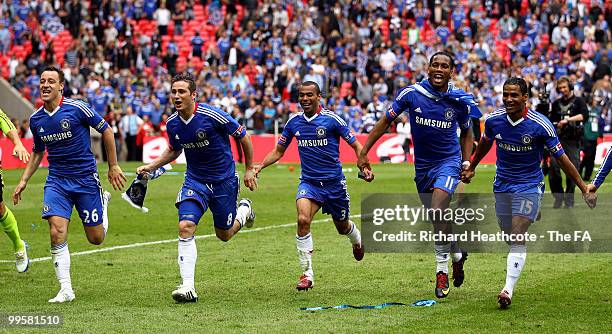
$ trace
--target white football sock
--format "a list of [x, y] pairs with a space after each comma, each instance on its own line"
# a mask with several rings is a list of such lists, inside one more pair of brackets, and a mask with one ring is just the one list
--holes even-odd
[[453, 262], [459, 262], [462, 258], [462, 254], [461, 249], [458, 245], [457, 242], [451, 242], [450, 254]]
[[104, 201], [104, 196], [103, 199], [103, 214], [102, 219], [103, 219], [102, 223], [104, 231], [104, 234], [106, 237], [107, 233], [109, 224], [108, 217], [108, 204], [109, 200]]
[[441, 271], [445, 273], [448, 273], [448, 262], [451, 244], [447, 243], [442, 245], [435, 244], [434, 247], [436, 259], [437, 266], [436, 269], [436, 273]]
[[181, 277], [183, 281], [183, 286], [194, 288], [194, 284], [195, 270], [197, 258], [197, 249], [194, 237], [193, 236], [188, 238], [179, 238], [178, 245], [178, 263]]
[[507, 269], [506, 282], [504, 288], [512, 296], [515, 285], [519, 278], [526, 259], [526, 245], [511, 245], [509, 251], [507, 259]]
[[313, 238], [310, 232], [306, 236], [302, 237], [296, 235], [296, 243], [300, 265], [304, 275], [308, 276], [314, 283], [314, 273], [312, 267]]
[[241, 229], [245, 225], [247, 217], [250, 213], [249, 207], [248, 207], [245, 205], [241, 205], [237, 208], [236, 219], [239, 223], [241, 227]]
[[60, 288], [63, 290], [66, 289], [72, 291], [71, 281], [70, 274], [70, 268], [71, 262], [69, 250], [68, 246], [67, 241], [61, 244], [51, 247], [51, 253], [55, 271], [58, 280], [60, 284]]
[[361, 235], [360, 231], [354, 222], [350, 221], [348, 222], [351, 226], [350, 232], [347, 235], [348, 238], [352, 245], [360, 245], [361, 243]]

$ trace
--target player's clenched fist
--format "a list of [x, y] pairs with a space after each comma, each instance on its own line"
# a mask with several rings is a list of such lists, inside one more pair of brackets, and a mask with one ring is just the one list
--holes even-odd
[[597, 203], [597, 194], [593, 192], [587, 192], [582, 194], [585, 201], [589, 208], [594, 209]]

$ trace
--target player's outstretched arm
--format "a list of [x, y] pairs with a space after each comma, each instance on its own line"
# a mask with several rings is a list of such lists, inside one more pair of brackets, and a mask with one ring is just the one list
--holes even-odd
[[254, 167], [254, 175], [257, 176], [261, 170], [274, 163], [281, 159], [285, 152], [286, 148], [284, 146], [277, 144], [275, 148], [266, 155], [262, 163], [259, 164]]
[[116, 191], [122, 189], [126, 181], [126, 178], [121, 169], [118, 163], [113, 130], [109, 127], [107, 127], [102, 134], [103, 141], [107, 155], [109, 169], [108, 172], [108, 179], [112, 186]]
[[7, 137], [10, 139], [14, 146], [13, 152], [13, 156], [14, 156], [23, 162], [26, 163], [29, 161], [30, 155], [22, 143], [19, 137], [18, 133], [16, 129], [12, 129], [6, 133]]
[[[359, 158], [361, 152], [363, 148], [361, 144], [358, 140], [355, 140], [354, 142], [349, 145], [354, 149], [357, 158]], [[372, 172], [369, 178], [366, 177], [365, 172], [363, 175], [363, 179], [367, 182], [371, 182], [374, 178], [374, 174]]]
[[248, 133], [240, 139], [241, 146], [244, 153], [245, 161], [245, 169], [246, 169], [244, 177], [244, 182], [245, 186], [249, 188], [252, 191], [256, 190], [257, 186], [257, 182], [253, 164], [253, 148], [249, 133]]
[[159, 168], [175, 160], [179, 157], [182, 152], [182, 149], [177, 151], [173, 150], [168, 146], [160, 156], [150, 163], [146, 165], [140, 166], [136, 169], [137, 174], [152, 173]]
[[20, 181], [14, 191], [13, 196], [13, 204], [17, 205], [21, 199], [21, 194], [26, 187], [29, 180], [38, 168], [43, 158], [44, 151], [38, 152], [34, 151], [21, 177]]
[[365, 174], [365, 180], [369, 182], [369, 181], [373, 180], [374, 176], [367, 156], [370, 150], [373, 146], [376, 141], [386, 132], [390, 125], [392, 121], [385, 114], [376, 124], [368, 136], [367, 140], [358, 156], [358, 161], [357, 165], [360, 170]]
[[575, 167], [571, 162], [565, 153], [560, 156], [556, 158], [559, 165], [566, 175], [568, 177], [572, 179], [581, 191], [583, 195], [583, 197], [589, 208], [595, 208], [597, 199], [597, 194], [593, 192], [589, 192], [589, 190], [587, 186], [581, 178], [579, 173]]
[[592, 183], [587, 186], [590, 193], [596, 192], [610, 172], [612, 168], [612, 149], [609, 149], [599, 170], [594, 179]]
[[462, 161], [470, 161], [470, 158], [473, 151], [474, 136], [472, 126], [465, 129], [461, 129], [460, 138], [460, 144], [462, 155]]
[[480, 162], [487, 154], [490, 150], [493, 144], [493, 140], [489, 140], [482, 137], [480, 141], [476, 151], [468, 167], [462, 171], [461, 176], [461, 181], [465, 183], [470, 183], [472, 178], [475, 174], [475, 170]]

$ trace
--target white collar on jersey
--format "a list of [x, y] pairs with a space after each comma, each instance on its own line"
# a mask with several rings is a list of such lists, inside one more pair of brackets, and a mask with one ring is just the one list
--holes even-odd
[[194, 118], [196, 113], [195, 112], [186, 120], [185, 121], [179, 113], [178, 117], [183, 123], [187, 125], [187, 123], [188, 125], [193, 118]]
[[57, 106], [54, 110], [50, 112], [43, 106], [43, 110], [49, 115], [47, 116], [52, 116], [59, 111], [61, 104]]
[[304, 119], [308, 122], [310, 122], [316, 118], [319, 114], [320, 113], [316, 113], [310, 118], [308, 118], [305, 113], [303, 115]]
[[428, 91], [417, 83], [413, 85], [414, 88], [421, 93], [431, 99], [435, 99], [437, 102], [439, 99], [439, 97], [436, 97]]
[[508, 116], [510, 115], [506, 115], [507, 119], [512, 126], [516, 126], [521, 123], [524, 119], [524, 117], [522, 117], [515, 122]]

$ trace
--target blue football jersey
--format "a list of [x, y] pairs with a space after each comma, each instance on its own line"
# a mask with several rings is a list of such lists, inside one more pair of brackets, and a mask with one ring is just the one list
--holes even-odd
[[301, 179], [306, 180], [320, 181], [329, 180], [337, 180], [343, 178], [342, 167], [339, 158], [339, 154], [340, 136], [349, 144], [352, 144], [356, 139], [355, 135], [351, 132], [346, 122], [330, 111], [322, 109], [317, 113], [308, 119], [303, 112], [293, 114], [287, 122], [277, 144], [288, 147], [294, 137], [296, 138], [301, 164], [302, 172]]
[[511, 121], [504, 107], [489, 114], [485, 121], [485, 130], [483, 136], [483, 140], [495, 140], [496, 145], [497, 163], [496, 180], [512, 183], [538, 183], [543, 181], [543, 173], [540, 165], [543, 157], [544, 149], [547, 149], [555, 159], [565, 153], [560, 143], [553, 125], [545, 116], [532, 110], [526, 110], [525, 115], [516, 122]]
[[177, 111], [169, 117], [167, 123], [167, 131], [171, 149], [177, 151], [184, 150], [187, 163], [186, 178], [195, 180], [202, 183], [216, 183], [235, 176], [235, 166], [229, 139], [230, 135], [239, 138], [246, 136], [246, 129], [227, 113], [215, 107], [201, 103], [196, 105], [194, 114], [187, 120], [182, 119]]
[[593, 182], [593, 183], [596, 187], [600, 187], [609, 173], [612, 168], [612, 157], [611, 159], [612, 151], [612, 147], [610, 148], [609, 148], [607, 153], [601, 166]]
[[80, 177], [97, 172], [96, 161], [91, 149], [90, 134], [90, 126], [101, 133], [108, 127], [107, 123], [99, 114], [94, 111], [83, 101], [64, 97], [57, 108], [51, 112], [45, 110], [44, 106], [38, 109], [30, 118], [30, 128], [33, 135], [34, 143], [33, 151], [40, 152], [48, 150], [49, 174], [54, 176], [69, 177]]
[[[393, 120], [404, 112], [408, 113], [414, 147], [415, 171], [420, 172], [425, 171], [437, 166], [442, 162], [455, 159], [459, 165], [461, 161], [461, 150], [457, 133], [458, 126], [465, 130], [471, 126], [471, 117], [477, 118], [481, 117], [480, 111], [466, 103], [444, 95], [434, 95], [417, 83], [400, 90], [386, 113], [386, 117]], [[449, 90], [453, 87], [449, 85]]]

